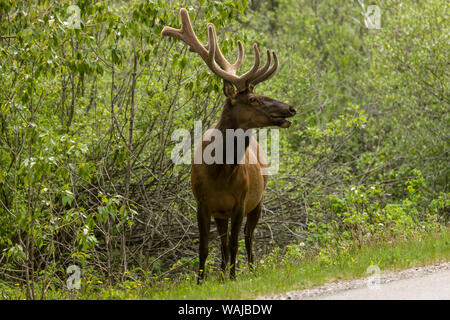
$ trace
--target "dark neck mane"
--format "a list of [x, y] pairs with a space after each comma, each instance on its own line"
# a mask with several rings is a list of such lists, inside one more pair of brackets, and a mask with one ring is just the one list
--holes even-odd
[[[227, 98], [224, 104], [222, 113], [215, 127], [218, 130], [222, 132], [223, 144], [223, 164], [216, 164], [212, 166], [219, 167], [216, 169], [224, 169], [224, 167], [235, 168], [244, 156], [246, 150], [249, 145], [250, 140], [248, 136], [242, 137], [240, 138], [244, 139], [244, 148], [243, 152], [238, 152], [238, 143], [238, 137], [234, 136], [234, 141], [232, 142], [227, 140], [226, 130], [231, 129], [235, 130], [240, 129], [245, 130], [239, 127], [239, 126], [231, 114], [232, 107], [231, 102], [229, 98]], [[233, 155], [227, 155], [227, 143], [233, 143], [234, 148], [233, 149]], [[227, 156], [230, 157], [227, 159], [233, 159], [233, 164], [226, 164]]]

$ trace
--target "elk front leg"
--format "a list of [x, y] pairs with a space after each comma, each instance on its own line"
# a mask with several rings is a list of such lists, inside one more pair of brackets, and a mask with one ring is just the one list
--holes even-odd
[[229, 262], [230, 255], [229, 238], [228, 229], [228, 225], [229, 219], [225, 219], [215, 218], [215, 220], [217, 227], [218, 232], [221, 240], [222, 262], [221, 266], [222, 272], [222, 279], [224, 278], [225, 272]]
[[210, 228], [210, 216], [208, 211], [200, 204], [199, 205], [197, 215], [198, 224], [199, 232], [199, 271], [197, 283], [200, 284], [204, 278], [205, 272], [205, 265], [208, 254], [208, 244]]
[[235, 280], [236, 259], [238, 251], [238, 246], [239, 234], [242, 224], [244, 212], [244, 210], [242, 206], [237, 213], [236, 211], [236, 213], [231, 220], [231, 228], [230, 245], [231, 261], [230, 278]]

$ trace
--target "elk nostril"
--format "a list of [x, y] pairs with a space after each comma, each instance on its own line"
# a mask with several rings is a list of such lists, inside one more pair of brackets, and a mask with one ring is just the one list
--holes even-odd
[[296, 109], [295, 108], [291, 106], [290, 108], [289, 106], [289, 110], [294, 116], [296, 113]]

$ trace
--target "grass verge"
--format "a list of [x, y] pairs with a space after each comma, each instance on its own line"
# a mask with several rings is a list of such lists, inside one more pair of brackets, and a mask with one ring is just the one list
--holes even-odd
[[[357, 249], [345, 249], [326, 251], [322, 250], [313, 252], [309, 248], [294, 258], [287, 255], [272, 256], [263, 263], [257, 264], [254, 273], [242, 268], [235, 281], [228, 280], [220, 281], [218, 272], [212, 272], [202, 285], [197, 285], [194, 276], [186, 276], [175, 279], [167, 279], [153, 280], [147, 284], [122, 283], [113, 287], [102, 284], [88, 282], [82, 282], [81, 290], [71, 291], [55, 288], [47, 291], [45, 299], [191, 299], [195, 300], [224, 299], [250, 299], [262, 296], [309, 288], [338, 280], [346, 280], [368, 276], [366, 270], [371, 265], [377, 265], [384, 272], [450, 261], [450, 228], [442, 228], [441, 231], [424, 234], [417, 234], [405, 240], [396, 240], [371, 244]], [[24, 299], [24, 289], [2, 285], [0, 289], [1, 296], [5, 299]]]
[[181, 283], [145, 293], [143, 298], [152, 299], [250, 299], [265, 295], [309, 288], [338, 280], [346, 280], [368, 276], [366, 270], [371, 265], [378, 265], [382, 272], [397, 270], [436, 263], [450, 261], [450, 229], [446, 228], [442, 232], [429, 234], [404, 241], [392, 241], [388, 243], [380, 243], [369, 245], [331, 258], [326, 258], [316, 255], [305, 261], [296, 263], [289, 260], [281, 261], [268, 266], [258, 266], [254, 273], [246, 273], [240, 274], [237, 280], [221, 282], [213, 278], [199, 286], [190, 282]]

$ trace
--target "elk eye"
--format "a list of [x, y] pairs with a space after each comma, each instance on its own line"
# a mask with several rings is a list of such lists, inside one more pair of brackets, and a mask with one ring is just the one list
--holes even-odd
[[252, 103], [256, 103], [258, 101], [255, 97], [251, 97], [250, 99], [249, 97], [249, 102]]

